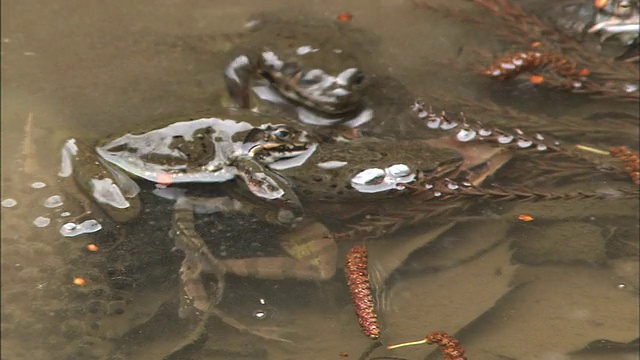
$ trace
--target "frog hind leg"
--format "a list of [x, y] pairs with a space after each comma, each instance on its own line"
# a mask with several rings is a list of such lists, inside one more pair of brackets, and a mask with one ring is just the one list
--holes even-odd
[[[185, 254], [180, 270], [180, 275], [183, 286], [183, 295], [181, 299], [180, 316], [187, 316], [187, 311], [191, 306], [202, 313], [207, 313], [210, 304], [217, 304], [221, 299], [225, 284], [224, 275], [224, 268], [209, 250], [204, 241], [196, 231], [192, 204], [187, 201], [179, 201], [176, 205], [171, 233], [175, 243], [175, 249], [180, 250]], [[201, 278], [204, 273], [212, 273], [217, 280], [212, 302], [210, 300]]]
[[317, 221], [304, 226], [300, 226], [284, 236], [280, 241], [283, 248], [289, 256], [275, 257], [264, 257], [241, 259], [230, 259], [221, 261], [226, 271], [237, 275], [276, 280], [291, 278], [306, 280], [318, 280], [323, 281], [332, 278], [335, 273], [337, 257], [337, 245], [326, 227]]

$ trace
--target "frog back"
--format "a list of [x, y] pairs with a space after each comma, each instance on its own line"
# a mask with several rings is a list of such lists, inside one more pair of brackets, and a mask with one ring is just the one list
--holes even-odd
[[232, 179], [235, 175], [235, 169], [228, 165], [231, 158], [242, 152], [242, 142], [244, 135], [254, 127], [246, 122], [216, 118], [203, 118], [195, 120], [177, 122], [162, 128], [140, 133], [129, 133], [104, 143], [96, 148], [97, 153], [105, 160], [134, 175], [155, 182], [179, 183], [186, 182], [220, 182]]
[[321, 201], [344, 202], [359, 200], [373, 200], [396, 196], [403, 192], [404, 184], [413, 182], [421, 171], [431, 170], [446, 162], [459, 161], [460, 156], [456, 151], [432, 147], [422, 140], [398, 141], [375, 139], [363, 139], [348, 143], [322, 144], [304, 164], [298, 167], [282, 170], [281, 173], [292, 182], [295, 190], [306, 201]]

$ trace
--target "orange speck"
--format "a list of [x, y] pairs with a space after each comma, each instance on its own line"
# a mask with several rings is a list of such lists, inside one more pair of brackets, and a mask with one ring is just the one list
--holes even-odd
[[579, 76], [584, 77], [590, 75], [590, 71], [587, 68], [583, 68], [581, 71], [580, 69]]
[[340, 352], [339, 355], [341, 357], [347, 357], [350, 355], [346, 352]]
[[532, 48], [536, 48], [540, 46], [541, 46], [541, 42], [539, 41], [535, 41], [537, 42], [533, 42], [530, 46]]
[[529, 222], [534, 220], [535, 219], [531, 216], [526, 214], [522, 214], [518, 216], [518, 219], [525, 222]]
[[353, 16], [351, 13], [347, 12], [342, 12], [338, 15], [337, 19], [338, 21], [343, 22], [348, 22], [352, 20]]
[[172, 175], [167, 173], [162, 173], [157, 175], [157, 182], [160, 184], [164, 185], [168, 185], [172, 183]]
[[80, 286], [82, 286], [86, 285], [86, 280], [80, 277], [75, 277], [73, 280], [73, 284]]
[[530, 83], [537, 85], [543, 83], [544, 79], [544, 77], [539, 75], [532, 75], [529, 79]]
[[601, 9], [607, 6], [609, 2], [609, 0], [594, 0], [594, 6], [599, 9]]
[[86, 248], [90, 251], [95, 252], [99, 250], [99, 247], [95, 244], [91, 243], [86, 246]]

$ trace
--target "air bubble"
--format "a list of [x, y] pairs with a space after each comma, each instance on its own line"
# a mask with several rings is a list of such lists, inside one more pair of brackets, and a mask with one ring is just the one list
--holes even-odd
[[448, 182], [450, 183], [447, 183], [447, 188], [449, 188], [451, 190], [455, 190], [459, 189], [459, 186], [456, 184], [452, 182]]
[[479, 135], [483, 137], [491, 136], [492, 132], [493, 131], [485, 129], [480, 129], [478, 132]]
[[440, 126], [441, 129], [446, 130], [450, 130], [458, 126], [458, 123], [451, 121], [444, 121]]
[[17, 201], [16, 200], [11, 198], [7, 198], [7, 199], [2, 200], [1, 205], [4, 207], [9, 208], [13, 207], [17, 205]]
[[45, 227], [49, 225], [51, 221], [49, 218], [40, 216], [33, 221], [33, 224], [37, 227], [41, 228]]
[[268, 316], [266, 311], [259, 309], [257, 310], [255, 310], [253, 314], [253, 317], [258, 320], [265, 320]]
[[638, 91], [639, 87], [638, 85], [630, 84], [625, 84], [624, 89], [625, 92], [628, 93], [632, 93]]
[[54, 208], [63, 205], [63, 202], [61, 196], [57, 195], [53, 195], [45, 200], [43, 203], [44, 206], [48, 208]]
[[507, 144], [513, 141], [514, 137], [511, 135], [499, 135], [497, 139], [498, 143], [503, 144]]
[[411, 174], [411, 170], [407, 165], [401, 164], [396, 164], [391, 166], [386, 169], [388, 174], [391, 176], [396, 177], [401, 177], [406, 176]]
[[35, 182], [30, 185], [30, 186], [35, 189], [38, 189], [43, 188], [47, 185], [43, 182]]
[[435, 129], [439, 128], [441, 122], [441, 118], [437, 117], [434, 118], [426, 122], [427, 127], [431, 129]]
[[526, 148], [530, 147], [533, 143], [531, 140], [523, 139], [519, 139], [517, 142], [517, 146], [521, 148]]
[[462, 142], [466, 142], [470, 141], [474, 139], [476, 135], [476, 131], [475, 131], [471, 129], [461, 129], [457, 134], [456, 136], [457, 140], [461, 141]]
[[543, 144], [538, 144], [536, 148], [537, 150], [542, 151], [543, 151], [547, 150], [547, 146]]

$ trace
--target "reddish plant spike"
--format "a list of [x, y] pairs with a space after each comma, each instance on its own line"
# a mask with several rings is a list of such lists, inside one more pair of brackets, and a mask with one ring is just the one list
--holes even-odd
[[611, 156], [618, 158], [623, 161], [624, 166], [626, 171], [629, 175], [634, 183], [640, 185], [640, 158], [638, 153], [632, 151], [628, 148], [624, 146], [618, 146], [610, 149]]
[[353, 246], [347, 255], [347, 260], [345, 268], [346, 277], [355, 311], [358, 317], [358, 321], [363, 332], [367, 336], [373, 339], [379, 338], [380, 334], [380, 328], [374, 308], [374, 303], [368, 278], [368, 273], [367, 250], [365, 246]]
[[579, 70], [575, 62], [561, 55], [543, 51], [521, 51], [523, 52], [511, 53], [499, 59], [486, 69], [482, 73], [502, 81], [510, 79], [522, 73], [542, 67], [547, 66], [561, 76], [570, 79], [578, 79], [584, 77], [586, 73], [584, 69]]
[[464, 349], [459, 345], [459, 341], [451, 336], [444, 332], [435, 332], [430, 334], [425, 337], [427, 344], [434, 344], [438, 345], [445, 360], [468, 360], [464, 355]]

